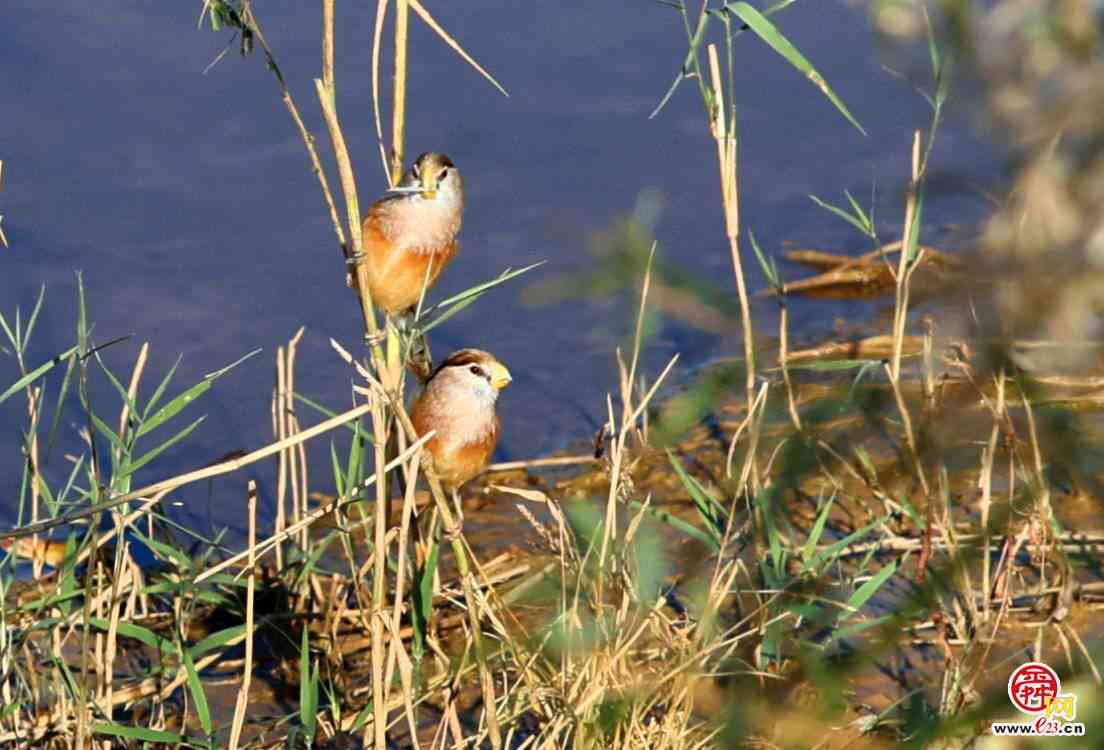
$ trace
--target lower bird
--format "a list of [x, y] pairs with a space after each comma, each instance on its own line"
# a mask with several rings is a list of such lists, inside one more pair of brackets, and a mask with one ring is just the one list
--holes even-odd
[[464, 205], [464, 183], [459, 171], [447, 155], [429, 152], [420, 155], [405, 174], [393, 194], [386, 196], [370, 206], [362, 223], [362, 239], [369, 289], [374, 304], [390, 316], [402, 313], [416, 305], [425, 289], [429, 289], [460, 247], [456, 237], [461, 228]]
[[445, 487], [454, 493], [465, 483], [483, 471], [494, 452], [500, 433], [500, 421], [496, 413], [496, 403], [499, 392], [513, 380], [507, 368], [488, 352], [476, 349], [463, 349], [450, 355], [433, 371], [411, 408], [411, 419], [419, 437], [435, 430], [435, 434], [426, 444], [435, 473]]

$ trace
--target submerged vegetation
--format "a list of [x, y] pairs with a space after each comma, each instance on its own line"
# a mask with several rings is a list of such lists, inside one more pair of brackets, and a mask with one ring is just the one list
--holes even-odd
[[[335, 0], [322, 0], [323, 73], [313, 82], [335, 163], [322, 158], [249, 0], [203, 0], [201, 22], [232, 33], [243, 55], [260, 51], [308, 154], [336, 235], [335, 271], [357, 277], [354, 313], [365, 322], [361, 345], [332, 343], [354, 383], [352, 407], [339, 410], [302, 396], [297, 335], [276, 353], [272, 443], [139, 488], [133, 476], [190, 436], [203, 419], [189, 416], [237, 361], [181, 388], [174, 372], [147, 373], [148, 343], [139, 347], [130, 373], [114, 372], [100, 353], [127, 342], [96, 337], [81, 286], [74, 341], [45, 363], [27, 361], [46, 293], [29, 312], [3, 310], [0, 326], [16, 374], [0, 383], [0, 401], [27, 401], [14, 527], [0, 536], [0, 747], [658, 748], [966, 746], [988, 735], [994, 720], [1027, 720], [1009, 703], [1008, 676], [1024, 662], [1045, 662], [1060, 674], [1067, 721], [1088, 729], [1069, 746], [1092, 743], [1099, 718], [1101, 569], [1098, 288], [1100, 213], [1100, 25], [1090, 2], [968, 4], [886, 0], [869, 5], [873, 24], [924, 59], [932, 120], [911, 136], [899, 223], [891, 227], [850, 194], [813, 198], [815, 209], [856, 229], [856, 253], [806, 248], [793, 257], [823, 272], [812, 280], [786, 280], [740, 210], [738, 93], [732, 84], [737, 45], [756, 40], [769, 46], [860, 131], [861, 122], [784, 32], [785, 0], [769, 5], [665, 2], [688, 50], [659, 105], [695, 85], [712, 138], [733, 280], [724, 292], [665, 262], [650, 233], [648, 204], [593, 242], [600, 268], [583, 280], [540, 279], [533, 295], [629, 286], [639, 290], [630, 346], [612, 353], [620, 387], [605, 403], [606, 422], [586, 453], [495, 465], [458, 499], [446, 494], [407, 412], [407, 366], [436, 325], [534, 267], [512, 270], [398, 321], [376, 314], [366, 280], [357, 184], [339, 120], [334, 79]], [[952, 256], [922, 237], [930, 173], [953, 72], [1005, 127], [1022, 167], [972, 252]], [[380, 156], [392, 186], [403, 174], [408, 17], [411, 10], [495, 87], [502, 88], [417, 0], [378, 0], [372, 78]], [[175, 524], [161, 509], [182, 488], [262, 462], [278, 461], [275, 518], [260, 516], [255, 482], [242, 483], [243, 550]], [[679, 390], [668, 388], [679, 357], [650, 373], [643, 359], [657, 311], [708, 329], [739, 329], [743, 356], [712, 364]], [[797, 350], [790, 342], [787, 304], [795, 295], [891, 298], [890, 316], [878, 330]], [[759, 266], [779, 309], [777, 332], [755, 327], [748, 264]], [[394, 34], [389, 144], [382, 115], [383, 30], [389, 13]], [[59, 431], [75, 423], [85, 452], [53, 461]], [[308, 464], [305, 443], [328, 440], [329, 467]], [[92, 402], [92, 379], [110, 383], [116, 403]]]

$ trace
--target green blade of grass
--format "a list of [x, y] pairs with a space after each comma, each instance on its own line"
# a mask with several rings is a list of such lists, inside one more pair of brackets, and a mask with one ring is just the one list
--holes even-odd
[[507, 269], [493, 280], [477, 285], [444, 300], [425, 311], [421, 317], [425, 318], [440, 310], [445, 309], [436, 319], [420, 327], [421, 332], [425, 334], [457, 313], [472, 303], [487, 291], [542, 265], [546, 262], [542, 260], [516, 270]]
[[137, 741], [161, 743], [171, 746], [177, 746], [188, 743], [185, 736], [162, 730], [156, 730], [143, 727], [129, 726], [113, 723], [95, 723], [92, 728], [94, 734], [114, 736]]
[[[2, 330], [16, 352], [20, 351], [18, 331], [13, 332], [6, 319], [1, 313], [0, 315], [0, 330]], [[17, 307], [16, 311], [17, 315], [19, 311]], [[4, 349], [5, 353], [10, 350]]]
[[237, 639], [244, 637], [245, 633], [245, 624], [228, 627], [204, 638], [187, 650], [191, 658], [197, 659], [209, 652], [229, 644]]
[[411, 618], [414, 631], [414, 642], [412, 654], [417, 662], [425, 652], [429, 624], [432, 611], [432, 591], [433, 581], [438, 565], [440, 547], [436, 540], [433, 540], [423, 568], [418, 577], [417, 584], [411, 590], [413, 616]]
[[176, 566], [182, 570], [190, 570], [192, 566], [192, 559], [188, 554], [172, 545], [164, 543], [152, 537], [147, 536], [135, 527], [131, 531], [138, 539], [163, 560], [171, 560]]
[[853, 197], [849, 191], [845, 189], [844, 192], [851, 206], [855, 216], [860, 220], [865, 228], [865, 234], [874, 238], [874, 225], [870, 216], [862, 207], [857, 200]]
[[881, 365], [881, 360], [859, 359], [850, 359], [848, 360], [833, 360], [823, 361], [801, 364], [791, 364], [787, 366], [792, 370], [796, 369], [828, 372], [832, 372], [848, 370]]
[[750, 241], [760, 267], [769, 284], [777, 293], [781, 294], [783, 286], [781, 282], [777, 267], [773, 260], [768, 261], [760, 247], [753, 232], [749, 232]]
[[[191, 588], [190, 582], [182, 581], [170, 581], [150, 585], [142, 589], [142, 594], [151, 596], [168, 595], [172, 598], [187, 595], [190, 601], [207, 604], [224, 609], [233, 609], [235, 605], [235, 600], [229, 597], [210, 590], [202, 590], [196, 591]], [[213, 581], [217, 576], [208, 580]]]
[[724, 8], [737, 16], [759, 37], [813, 83], [832, 103], [843, 116], [864, 135], [867, 133], [821, 75], [804, 56], [779, 30], [776, 26], [757, 10], [746, 2], [725, 4]]
[[45, 478], [40, 473], [36, 472], [32, 480], [36, 482], [41, 497], [46, 504], [50, 517], [56, 516], [58, 512], [58, 504]]
[[[164, 653], [173, 654], [178, 654], [177, 646], [169, 639], [163, 637], [144, 627], [132, 623], [118, 622], [117, 627], [118, 635], [137, 640]], [[109, 627], [109, 622], [101, 618], [89, 618], [89, 624], [107, 633]]]
[[783, 562], [784, 552], [782, 536], [777, 526], [774, 504], [776, 493], [772, 488], [763, 488], [756, 499], [756, 504], [761, 509], [768, 541], [768, 546], [773, 567], [772, 574], [779, 577], [775, 585], [782, 585], [781, 575], [783, 571]]
[[871, 229], [862, 219], [855, 216], [849, 212], [835, 205], [829, 203], [821, 199], [815, 195], [810, 194], [808, 197], [821, 208], [831, 213], [849, 223], [865, 236], [871, 236]]
[[630, 507], [635, 510], [643, 509], [645, 513], [659, 521], [701, 542], [714, 552], [720, 552], [720, 543], [711, 535], [702, 531], [692, 524], [668, 513], [652, 507], [644, 508], [643, 504], [638, 501], [630, 501]]
[[54, 412], [51, 422], [46, 445], [46, 452], [47, 460], [52, 450], [56, 437], [61, 417], [76, 364], [76, 356], [72, 354], [67, 359], [67, 365], [55, 402]]
[[136, 419], [139, 412], [136, 405], [132, 400], [128, 392], [128, 388], [121, 382], [104, 362], [98, 349], [93, 352], [94, 356], [102, 371], [108, 379], [128, 409], [131, 419]]
[[714, 538], [714, 542], [719, 542], [723, 530], [725, 513], [724, 509], [716, 499], [694, 478], [689, 475], [672, 451], [668, 449], [667, 453], [670, 463], [684, 487], [690, 495], [699, 513], [709, 526], [709, 532]]
[[809, 565], [810, 569], [815, 569], [825, 562], [829, 561], [845, 548], [887, 521], [889, 517], [884, 516], [875, 520], [822, 550], [813, 558]]
[[826, 501], [811, 530], [802, 551], [802, 559], [807, 562], [811, 559], [825, 528], [830, 511], [834, 503], [834, 495]]
[[200, 677], [191, 656], [187, 650], [183, 650], [182, 657], [187, 679], [187, 683], [195, 705], [196, 714], [205, 736], [209, 738], [213, 730], [209, 706], [207, 700]]
[[353, 438], [350, 444], [348, 461], [346, 467], [344, 482], [346, 488], [352, 488], [359, 484], [362, 477], [364, 462], [365, 444], [374, 444], [372, 437], [365, 432], [358, 421], [353, 423]]
[[331, 470], [332, 469], [335, 486], [335, 493], [340, 497], [346, 494], [344, 473], [337, 455], [335, 444], [331, 440], [330, 447]]
[[[323, 415], [327, 418], [331, 418], [337, 415], [338, 413], [297, 392], [293, 394], [294, 399], [305, 404]], [[359, 423], [355, 422], [342, 425], [344, 430], [354, 431], [354, 425]], [[372, 442], [372, 437], [369, 433], [362, 436], [370, 445]]]
[[147, 452], [132, 462], [124, 462], [115, 474], [115, 478], [122, 478], [130, 475], [156, 458], [166, 450], [188, 437], [207, 417], [201, 416], [186, 427], [158, 446]]
[[885, 615], [880, 617], [874, 618], [840, 628], [833, 632], [830, 638], [825, 645], [851, 637], [872, 628], [880, 626], [893, 621], [898, 615]]
[[184, 391], [155, 413], [140, 426], [136, 433], [136, 437], [140, 437], [150, 432], [169, 420], [212, 387], [213, 381], [204, 379]]
[[323, 539], [318, 541], [311, 546], [310, 553], [300, 567], [299, 571], [295, 577], [295, 582], [294, 587], [308, 584], [309, 578], [315, 571], [317, 565], [322, 556], [328, 548], [337, 537], [336, 533], [330, 533]]
[[124, 445], [115, 431], [94, 413], [89, 411], [88, 416], [98, 432], [108, 439], [113, 449], [117, 451], [120, 456], [125, 455], [126, 450]]
[[0, 403], [2, 403], [16, 393], [48, 372], [77, 351], [78, 347], [74, 346], [44, 363], [17, 380], [10, 387], [0, 394]]
[[144, 421], [136, 433], [136, 438], [150, 432], [173, 417], [204, 393], [211, 388], [217, 379], [249, 358], [262, 351], [257, 349], [218, 371], [206, 375], [203, 379], [175, 397], [175, 398]]
[[159, 383], [149, 400], [143, 413], [143, 421], [147, 418], [160, 401], [172, 380], [178, 368], [182, 361], [182, 355], [179, 355], [169, 370]]
[[25, 332], [22, 335], [22, 340], [21, 344], [25, 346], [32, 336], [35, 325], [43, 303], [46, 290], [45, 284], [42, 284], [33, 311], [27, 323]]
[[315, 735], [317, 723], [317, 716], [316, 712], [318, 695], [317, 686], [317, 671], [311, 669], [311, 663], [309, 649], [309, 628], [303, 627], [302, 629], [299, 678], [300, 682], [300, 719], [308, 739], [308, 747], [312, 743]]
[[853, 592], [847, 602], [847, 606], [855, 610], [859, 610], [897, 570], [898, 561], [895, 560], [885, 566]]
[[[692, 77], [700, 81], [697, 59], [697, 55], [705, 35], [711, 15], [703, 12], [699, 17], [699, 23], [691, 36], [688, 26], [687, 31], [689, 38], [689, 47], [682, 66], [675, 79], [659, 103], [650, 114], [648, 119], [654, 119], [666, 105], [682, 82]], [[688, 23], [684, 6], [678, 6], [684, 18], [684, 22]], [[703, 93], [707, 93], [708, 89], [702, 88]]]

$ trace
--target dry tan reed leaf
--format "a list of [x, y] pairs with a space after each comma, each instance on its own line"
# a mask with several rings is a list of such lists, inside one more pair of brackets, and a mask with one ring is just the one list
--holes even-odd
[[592, 464], [599, 460], [592, 455], [584, 454], [582, 455], [564, 456], [503, 462], [492, 464], [486, 468], [486, 473], [506, 472], [521, 469]]
[[[899, 252], [901, 243], [896, 241], [885, 244], [879, 248], [859, 256], [842, 255], [813, 249], [799, 248], [786, 252], [785, 256], [787, 260], [815, 268], [828, 269], [859, 263], [867, 263]], [[955, 256], [928, 246], [921, 246], [926, 258], [935, 265], [945, 266], [949, 268], [960, 269], [964, 266], [962, 260]]]
[[510, 96], [505, 88], [488, 72], [477, 62], [449, 35], [417, 0], [408, 0], [410, 6], [432, 30], [436, 32], [448, 45], [505, 96]]
[[382, 119], [380, 109], [380, 97], [379, 74], [380, 53], [383, 27], [386, 16], [387, 3], [391, 0], [378, 0], [377, 4], [376, 21], [373, 36], [372, 59], [372, 84], [374, 119], [376, 129], [377, 141], [384, 173], [387, 177], [389, 187], [393, 187], [392, 179], [386, 154], [386, 150], [382, 128]]
[[[894, 337], [887, 335], [878, 335], [854, 341], [836, 341], [826, 342], [811, 348], [789, 352], [786, 358], [786, 364], [832, 360], [863, 359], [884, 359], [893, 355]], [[905, 336], [903, 343], [903, 356], [919, 355], [923, 348], [923, 336]]]
[[489, 488], [508, 494], [515, 495], [529, 501], [549, 504], [549, 499], [547, 495], [541, 491], [524, 489], [495, 484], [491, 484]]
[[[819, 298], [838, 299], [869, 299], [887, 294], [896, 284], [895, 273], [886, 260], [888, 256], [899, 252], [901, 244], [898, 240], [858, 257], [845, 256], [809, 249], [797, 249], [786, 253], [787, 260], [827, 270], [815, 276], [787, 283], [783, 287], [783, 293]], [[920, 248], [922, 254], [914, 268], [932, 276], [935, 280], [948, 279], [964, 268], [964, 262], [952, 255], [926, 246]], [[773, 289], [761, 291], [760, 296], [773, 295]]]

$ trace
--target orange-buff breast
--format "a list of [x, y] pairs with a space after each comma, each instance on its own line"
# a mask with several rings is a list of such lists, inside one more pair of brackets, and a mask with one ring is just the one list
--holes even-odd
[[[496, 447], [500, 430], [500, 420], [495, 416], [493, 429], [481, 440], [449, 450], [447, 441], [437, 434], [426, 444], [426, 448], [432, 457], [434, 469], [443, 485], [450, 489], [456, 489], [480, 473], [488, 464]], [[428, 408], [422, 408], [423, 402], [418, 400], [413, 406], [411, 418], [416, 431], [420, 437], [433, 429], [431, 416]]]
[[364, 223], [362, 231], [370, 291], [374, 305], [390, 314], [400, 313], [417, 304], [424, 286], [427, 290], [433, 285], [443, 269], [455, 254], [459, 243], [453, 240], [433, 251], [402, 249], [382, 234], [369, 216]]

